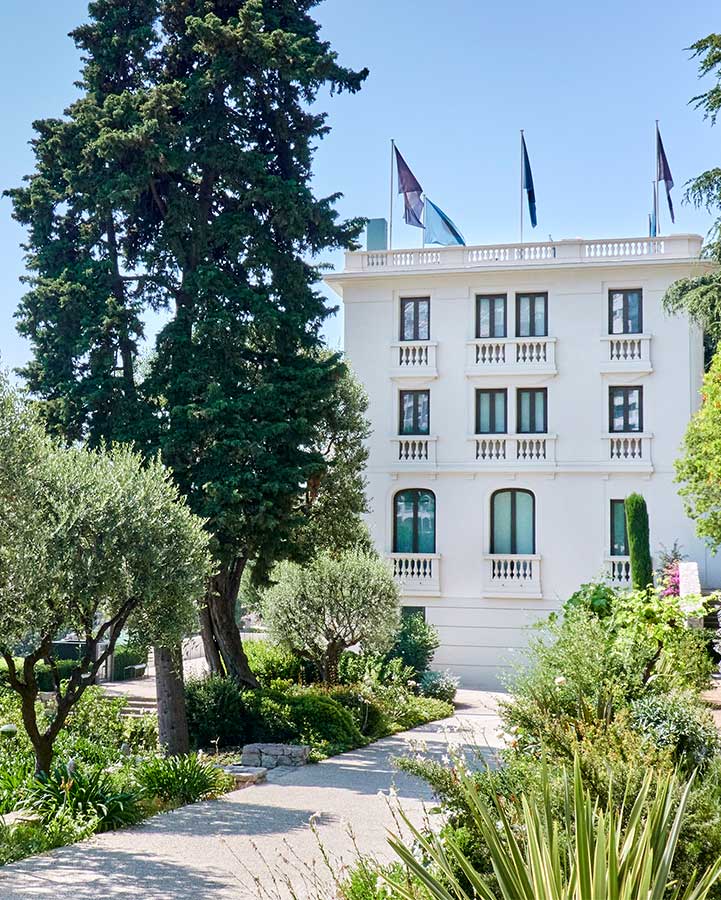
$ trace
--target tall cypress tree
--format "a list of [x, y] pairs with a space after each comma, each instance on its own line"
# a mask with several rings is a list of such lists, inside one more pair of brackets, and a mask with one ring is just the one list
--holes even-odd
[[[24, 187], [11, 191], [16, 218], [28, 227], [29, 288], [18, 313], [20, 330], [30, 338], [35, 353], [24, 373], [32, 390], [45, 401], [49, 425], [70, 438], [131, 440], [150, 453], [160, 450], [195, 512], [207, 518], [217, 563], [201, 622], [209, 663], [248, 684], [255, 685], [233, 616], [240, 579], [249, 560], [260, 578], [276, 559], [297, 555], [296, 530], [303, 518], [300, 489], [323, 469], [324, 461], [313, 449], [325, 403], [342, 371], [337, 358], [320, 353], [322, 322], [328, 313], [316, 288], [318, 255], [331, 248], [354, 246], [362, 221], [339, 222], [334, 207], [338, 194], [318, 199], [310, 187], [313, 147], [327, 131], [326, 117], [313, 106], [321, 89], [357, 91], [367, 74], [342, 67], [311, 16], [316, 0], [97, 0], [89, 6], [90, 21], [72, 34], [84, 55], [81, 98], [59, 119], [35, 123], [35, 170]], [[148, 309], [164, 310], [167, 320], [139, 377], [138, 344]]]

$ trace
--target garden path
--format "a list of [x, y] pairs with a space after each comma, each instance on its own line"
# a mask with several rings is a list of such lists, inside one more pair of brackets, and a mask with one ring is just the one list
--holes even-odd
[[424, 745], [426, 754], [441, 759], [453, 745], [480, 747], [487, 756], [500, 746], [496, 706], [499, 695], [488, 692], [459, 691], [456, 716], [381, 740], [367, 747], [301, 768], [272, 771], [267, 783], [228, 794], [218, 800], [200, 803], [152, 818], [139, 827], [111, 833], [0, 869], [0, 895], [6, 900], [105, 900], [275, 900], [292, 896], [281, 879], [290, 879], [297, 897], [316, 898], [327, 896], [312, 883], [316, 880], [327, 886], [331, 880], [309, 820], [314, 815], [318, 838], [329, 856], [335, 875], [356, 857], [348, 830], [350, 825], [360, 852], [391, 858], [385, 835], [394, 822], [385, 796], [394, 785], [400, 804], [413, 821], [420, 822], [431, 793], [421, 780], [393, 770], [392, 758], [407, 751], [409, 741]]

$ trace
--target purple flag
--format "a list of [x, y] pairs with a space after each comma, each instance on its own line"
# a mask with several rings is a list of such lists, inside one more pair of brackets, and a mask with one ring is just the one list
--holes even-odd
[[670, 194], [671, 189], [674, 187], [674, 183], [658, 127], [658, 124], [656, 128], [657, 140], [657, 180], [665, 183], [668, 205], [672, 223], [675, 223], [675, 219], [673, 206]]
[[423, 228], [422, 215], [423, 211], [422, 188], [418, 181], [413, 174], [397, 148], [395, 148], [398, 180], [398, 193], [404, 194], [404, 219], [407, 224]]

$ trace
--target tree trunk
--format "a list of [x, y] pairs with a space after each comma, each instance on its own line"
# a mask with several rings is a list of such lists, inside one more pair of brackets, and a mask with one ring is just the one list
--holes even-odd
[[159, 743], [167, 755], [179, 755], [188, 753], [190, 749], [182, 666], [182, 651], [179, 644], [171, 648], [154, 647], [158, 712]]
[[213, 653], [213, 642], [219, 652], [227, 674], [241, 684], [251, 688], [258, 688], [259, 684], [251, 669], [243, 647], [239, 629], [235, 617], [235, 608], [245, 561], [237, 558], [230, 566], [224, 565], [219, 573], [211, 579], [205, 599], [214, 641], [212, 642], [203, 635], [206, 658]]
[[330, 685], [335, 685], [338, 681], [338, 672], [341, 649], [337, 644], [332, 642], [327, 646], [324, 664], [323, 680]]
[[210, 611], [207, 605], [202, 605], [199, 611], [199, 616], [201, 636], [203, 641], [204, 653], [210, 674], [224, 675], [224, 670], [220, 653], [217, 642], [215, 638]]

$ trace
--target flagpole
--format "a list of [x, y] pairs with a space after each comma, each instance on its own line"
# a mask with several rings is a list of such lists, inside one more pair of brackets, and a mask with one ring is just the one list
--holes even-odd
[[395, 144], [394, 139], [391, 139], [391, 156], [390, 179], [390, 194], [389, 217], [388, 249], [392, 251], [393, 218], [394, 183], [394, 156]]
[[656, 220], [656, 237], [660, 236], [660, 214], [658, 190], [659, 186], [658, 175], [658, 129], [659, 121], [657, 118], [655, 122], [654, 159], [654, 170], [655, 174], [654, 179], [654, 204]]
[[524, 223], [523, 204], [523, 177], [524, 173], [523, 160], [523, 139], [524, 131], [522, 128], [520, 131], [520, 208], [520, 243], [523, 244], [523, 227]]

